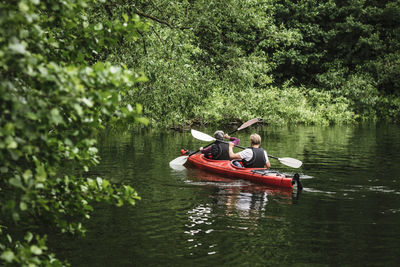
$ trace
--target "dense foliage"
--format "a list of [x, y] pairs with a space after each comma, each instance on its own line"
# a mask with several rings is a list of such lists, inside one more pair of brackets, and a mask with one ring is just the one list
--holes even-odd
[[135, 202], [139, 197], [131, 186], [115, 185], [100, 177], [88, 178], [85, 173], [91, 165], [98, 163], [96, 137], [100, 129], [124, 121], [131, 123], [147, 123], [141, 112], [155, 125], [178, 126], [195, 123], [216, 123], [247, 120], [259, 116], [267, 123], [293, 123], [316, 124], [351, 123], [365, 119], [385, 119], [400, 122], [400, 0], [372, 1], [304, 0], [300, 1], [278, 0], [199, 0], [161, 1], [145, 0], [132, 1], [118, 0], [0, 0], [0, 216], [0, 264], [31, 265], [49, 264], [62, 265], [46, 248], [44, 228], [52, 227], [68, 233], [83, 233], [82, 220], [90, 217], [91, 201], [104, 201], [118, 205]]
[[46, 248], [46, 237], [44, 229], [56, 229], [71, 233], [84, 233], [83, 219], [89, 218], [92, 210], [91, 202], [104, 201], [119, 206], [125, 203], [134, 204], [139, 197], [134, 189], [129, 186], [112, 184], [101, 177], [85, 178], [85, 173], [91, 165], [98, 163], [96, 140], [98, 131], [109, 123], [114, 123], [123, 118], [131, 122], [146, 122], [140, 117], [141, 106], [121, 105], [120, 101], [123, 95], [134, 89], [135, 84], [145, 78], [122, 65], [115, 65], [100, 61], [101, 55], [117, 45], [119, 39], [128, 36], [131, 42], [138, 36], [138, 30], [144, 30], [147, 26], [138, 19], [125, 16], [113, 21], [93, 21], [86, 13], [89, 2], [81, 0], [68, 1], [54, 0], [43, 1], [36, 0], [0, 1], [0, 163], [0, 265], [26, 266], [45, 265], [62, 265]]
[[122, 45], [120, 50], [108, 57], [115, 62], [123, 61], [129, 66], [143, 68], [150, 81], [139, 86], [139, 90], [124, 100], [128, 103], [138, 101], [144, 105], [144, 112], [153, 122], [169, 126], [195, 122], [214, 123], [244, 120], [254, 117], [262, 117], [269, 123], [295, 123], [316, 124], [349, 123], [365, 119], [386, 119], [399, 122], [400, 106], [399, 59], [400, 5], [398, 0], [380, 1], [359, 0], [355, 1], [315, 0], [293, 1], [286, 0], [170, 1], [144, 1], [128, 2], [115, 0], [109, 1], [104, 11], [98, 10], [98, 15], [116, 17], [125, 12], [132, 12], [151, 23], [150, 30], [142, 33], [142, 41], [137, 45]]

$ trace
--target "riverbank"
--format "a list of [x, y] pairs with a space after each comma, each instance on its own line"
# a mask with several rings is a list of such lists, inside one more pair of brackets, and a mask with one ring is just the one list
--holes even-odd
[[400, 123], [400, 98], [381, 96], [375, 98], [373, 105], [361, 113], [351, 99], [335, 95], [327, 91], [309, 90], [294, 87], [278, 88], [272, 86], [264, 90], [253, 89], [246, 91], [234, 91], [228, 94], [222, 90], [217, 90], [213, 92], [197, 105], [193, 105], [190, 111], [184, 108], [175, 107], [160, 103], [161, 106], [165, 105], [164, 109], [169, 111], [162, 114], [156, 111], [154, 105], [144, 103], [144, 115], [150, 120], [150, 124], [156, 127], [163, 127], [175, 129], [181, 129], [195, 125], [200, 126], [237, 124], [253, 118], [260, 118], [263, 124], [268, 125], [335, 125], [348, 124], [353, 125], [368, 121], [384, 121], [395, 123]]

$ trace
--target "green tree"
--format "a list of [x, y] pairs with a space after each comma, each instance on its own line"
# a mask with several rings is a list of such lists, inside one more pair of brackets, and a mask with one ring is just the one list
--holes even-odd
[[115, 185], [102, 178], [84, 178], [90, 166], [99, 162], [96, 145], [96, 137], [99, 130], [122, 119], [138, 123], [146, 123], [146, 119], [141, 118], [141, 105], [121, 105], [122, 96], [135, 89], [136, 84], [145, 79], [142, 75], [127, 68], [124, 64], [114, 65], [100, 60], [115, 47], [122, 37], [134, 42], [139, 35], [138, 31], [145, 31], [147, 26], [136, 17], [125, 15], [113, 20], [95, 19], [88, 16], [87, 11], [104, 4], [95, 1], [75, 0], [71, 1], [51, 0], [22, 0], [18, 1], [0, 1], [0, 163], [0, 265], [34, 266], [39, 265], [62, 265], [45, 245], [46, 235], [36, 226], [56, 227], [63, 232], [84, 234], [82, 220], [90, 217], [93, 201], [104, 201], [119, 206], [125, 203], [134, 204], [139, 197], [134, 189], [125, 185]]

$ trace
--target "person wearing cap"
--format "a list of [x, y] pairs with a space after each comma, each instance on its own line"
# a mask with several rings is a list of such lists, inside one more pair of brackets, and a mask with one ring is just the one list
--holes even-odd
[[242, 160], [243, 166], [246, 168], [265, 168], [263, 167], [269, 168], [270, 164], [267, 153], [264, 149], [260, 148], [261, 141], [261, 137], [257, 134], [252, 134], [250, 137], [251, 147], [241, 151], [238, 153], [233, 153], [233, 148], [235, 144], [232, 142], [229, 143], [229, 155], [230, 159], [235, 160]]
[[200, 148], [200, 152], [206, 156], [204, 157], [210, 158], [216, 160], [230, 160], [229, 155], [229, 147], [228, 142], [224, 142], [224, 139], [226, 139], [233, 143], [234, 145], [238, 145], [240, 143], [240, 139], [233, 137], [232, 137], [220, 130], [219, 130], [214, 133], [214, 137], [216, 140], [213, 145], [203, 149], [203, 147]]

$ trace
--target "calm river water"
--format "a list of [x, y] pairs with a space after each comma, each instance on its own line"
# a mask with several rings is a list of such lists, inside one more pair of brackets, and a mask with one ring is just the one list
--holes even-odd
[[[311, 127], [302, 126], [282, 127], [254, 126], [236, 134], [241, 140], [241, 145], [249, 146], [248, 137], [251, 132], [258, 132], [263, 139], [263, 145], [271, 156], [296, 158], [304, 162], [300, 169], [292, 169], [281, 164], [277, 160], [271, 159], [272, 168], [288, 174], [300, 173], [304, 188], [300, 194], [248, 182], [214, 175], [192, 168], [173, 170], [168, 163], [179, 155], [180, 148], [196, 149], [206, 144], [193, 138], [189, 132], [159, 132], [148, 130], [104, 134], [99, 140], [101, 163], [89, 173], [92, 177], [101, 176], [114, 182], [128, 184], [134, 187], [142, 198], [134, 207], [125, 206], [120, 208], [97, 204], [91, 220], [87, 223], [88, 231], [85, 238], [59, 237], [56, 252], [59, 257], [68, 259], [72, 266], [281, 266], [289, 265], [354, 266], [394, 266], [400, 263], [400, 127], [395, 125], [374, 124], [358, 126]], [[215, 129], [200, 128], [202, 132], [212, 135]]]

